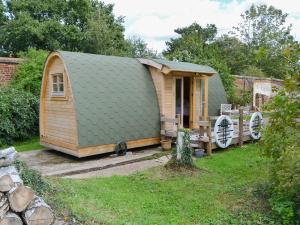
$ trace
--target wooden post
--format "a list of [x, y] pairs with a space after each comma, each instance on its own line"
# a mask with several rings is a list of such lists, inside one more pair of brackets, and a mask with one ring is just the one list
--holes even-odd
[[204, 120], [208, 121], [208, 77], [205, 77], [204, 82]]
[[160, 117], [161, 122], [160, 120], [161, 129], [160, 127], [161, 132], [160, 130], [161, 136], [161, 140], [165, 140], [165, 134], [162, 134], [162, 131], [165, 131], [165, 123], [166, 122], [162, 121], [162, 118], [165, 116], [161, 114]]
[[243, 107], [239, 108], [239, 146], [241, 147], [243, 144], [243, 108], [241, 108]]
[[210, 156], [212, 153], [212, 142], [211, 127], [211, 121], [208, 121], [207, 134], [208, 138], [207, 147], [207, 154]]

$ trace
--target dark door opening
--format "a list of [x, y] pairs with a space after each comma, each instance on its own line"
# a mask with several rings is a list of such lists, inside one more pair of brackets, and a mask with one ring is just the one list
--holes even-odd
[[190, 78], [188, 77], [184, 77], [183, 84], [184, 82], [183, 95], [183, 107], [184, 105], [183, 112], [183, 127], [185, 128], [189, 128], [190, 122]]

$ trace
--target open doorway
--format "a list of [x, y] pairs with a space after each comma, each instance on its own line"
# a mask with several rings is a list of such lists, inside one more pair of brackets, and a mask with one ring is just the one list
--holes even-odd
[[180, 115], [181, 121], [181, 126], [185, 128], [189, 128], [190, 126], [190, 114], [191, 116], [190, 109], [190, 104], [191, 78], [189, 77], [182, 77], [180, 78], [176, 78], [176, 92], [175, 105], [176, 115]]
[[183, 127], [185, 128], [189, 128], [190, 118], [190, 77], [184, 77], [183, 84], [184, 82], [183, 97], [183, 106], [184, 104], [183, 113]]

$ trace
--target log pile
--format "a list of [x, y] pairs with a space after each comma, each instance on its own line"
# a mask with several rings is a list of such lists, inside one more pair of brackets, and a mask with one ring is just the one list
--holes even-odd
[[35, 195], [33, 190], [29, 187], [25, 186], [16, 169], [12, 164], [16, 158], [17, 154], [14, 148], [12, 147], [0, 151], [0, 225], [24, 225], [22, 224], [31, 225], [51, 225], [54, 220], [54, 216], [50, 206], [45, 203], [43, 199]]

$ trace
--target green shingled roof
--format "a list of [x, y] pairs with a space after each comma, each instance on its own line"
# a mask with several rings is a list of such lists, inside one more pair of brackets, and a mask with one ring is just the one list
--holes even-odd
[[78, 138], [80, 147], [95, 146], [95, 145], [116, 143], [122, 140], [126, 141], [133, 140], [156, 137], [160, 137], [160, 121], [159, 108], [154, 85], [151, 77], [147, 69], [135, 59], [122, 57], [96, 55], [92, 54], [78, 53], [60, 51], [59, 53], [62, 57], [66, 66], [71, 84], [77, 116]]
[[225, 90], [219, 74], [216, 74], [208, 78], [209, 79], [208, 86], [209, 87], [208, 92], [208, 112], [209, 116], [215, 116], [219, 115], [220, 112], [219, 112], [221, 104], [223, 104], [227, 103], [227, 99]]
[[[159, 107], [155, 88], [150, 74], [147, 68], [141, 64], [138, 60], [124, 57], [106, 56], [82, 53], [59, 51], [59, 53], [63, 59], [67, 70], [72, 89], [77, 117], [78, 135], [79, 147], [84, 147], [116, 143], [120, 141], [125, 141], [156, 137], [160, 137], [160, 122]], [[227, 102], [225, 92], [219, 75], [217, 74], [209, 78], [209, 116], [217, 115], [221, 104]], [[190, 71], [202, 73], [217, 73], [211, 67], [198, 65], [189, 63], [175, 62], [155, 59], [156, 62], [168, 66], [171, 70], [184, 71]]]
[[155, 62], [163, 65], [168, 67], [171, 71], [182, 71], [200, 73], [211, 73], [216, 74], [217, 72], [212, 68], [208, 66], [204, 65], [195, 64], [191, 63], [174, 61], [170, 61], [161, 59], [151, 59]]

